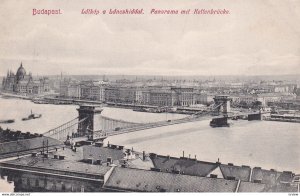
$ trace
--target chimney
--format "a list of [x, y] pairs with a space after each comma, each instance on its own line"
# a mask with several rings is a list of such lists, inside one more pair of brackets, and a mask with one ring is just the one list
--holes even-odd
[[126, 168], [128, 165], [127, 161], [125, 160], [124, 159], [121, 163], [121, 167], [124, 168]]
[[172, 170], [172, 173], [176, 174], [180, 174], [180, 170]]
[[143, 160], [144, 162], [146, 158], [145, 155], [145, 151], [143, 151]]
[[184, 150], [183, 152], [183, 159], [184, 157]]
[[195, 156], [195, 160], [197, 160], [196, 154]]
[[157, 154], [153, 153], [151, 153], [149, 154], [150, 158], [157, 158]]
[[92, 158], [88, 158], [87, 161], [87, 163], [92, 164], [93, 164], [93, 159]]
[[189, 160], [191, 157], [189, 153], [189, 155]]
[[167, 159], [170, 160], [170, 155], [167, 155]]
[[112, 165], [113, 161], [111, 157], [107, 157], [107, 161], [110, 165], [111, 163]]
[[103, 145], [103, 143], [101, 142], [96, 142], [95, 145], [95, 147], [102, 147]]
[[262, 183], [262, 180], [260, 179], [256, 179], [252, 182], [257, 183]]
[[161, 172], [161, 169], [159, 168], [150, 168], [151, 171]]
[[250, 166], [244, 165], [242, 165], [242, 168], [250, 168]]
[[283, 171], [283, 173], [288, 174], [292, 174], [292, 172], [290, 171]]
[[229, 176], [225, 179], [230, 180], [235, 180], [235, 177], [231, 176]]
[[102, 160], [98, 159], [97, 161], [96, 159], [96, 164], [98, 165], [102, 165]]

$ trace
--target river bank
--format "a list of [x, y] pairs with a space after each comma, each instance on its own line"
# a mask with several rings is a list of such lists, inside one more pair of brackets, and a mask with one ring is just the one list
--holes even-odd
[[108, 102], [98, 101], [88, 100], [74, 99], [64, 98], [50, 97], [28, 96], [21, 95], [10, 93], [0, 92], [3, 96], [7, 97], [24, 99], [26, 100], [30, 100], [34, 103], [39, 104], [43, 104], [64, 105], [75, 105], [88, 104], [99, 105], [109, 107], [120, 108], [131, 109], [135, 111], [143, 112], [156, 113], [169, 113], [184, 114], [191, 115], [195, 113], [203, 112], [207, 112], [207, 108], [187, 107], [161, 107], [149, 105], [134, 104], [126, 103], [118, 103]]

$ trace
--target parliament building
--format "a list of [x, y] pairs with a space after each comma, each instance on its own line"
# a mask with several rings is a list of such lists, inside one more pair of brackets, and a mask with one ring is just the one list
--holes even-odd
[[43, 78], [35, 79], [33, 78], [31, 73], [27, 74], [26, 75], [26, 71], [21, 62], [21, 64], [16, 73], [15, 75], [14, 72], [10, 71], [7, 72], [7, 76], [3, 78], [2, 85], [2, 89], [7, 92], [12, 92], [25, 95], [36, 94], [42, 94], [48, 92], [49, 92], [50, 88], [49, 87], [49, 82], [48, 78], [44, 77]]

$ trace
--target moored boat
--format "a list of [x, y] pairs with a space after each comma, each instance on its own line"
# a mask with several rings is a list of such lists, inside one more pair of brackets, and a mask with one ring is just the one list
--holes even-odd
[[214, 128], [217, 127], [230, 127], [230, 123], [229, 125], [227, 117], [223, 117], [221, 118], [213, 118], [210, 122], [210, 126]]
[[143, 108], [134, 108], [133, 111], [140, 112], [147, 112], [147, 110]]
[[32, 110], [31, 113], [28, 117], [24, 118], [21, 119], [24, 121], [34, 119], [41, 118], [42, 116], [42, 114], [36, 114], [32, 113]]
[[2, 124], [6, 123], [4, 124], [10, 123], [14, 123], [16, 121], [13, 119], [8, 119], [6, 120], [0, 120], [0, 123], [4, 123]]

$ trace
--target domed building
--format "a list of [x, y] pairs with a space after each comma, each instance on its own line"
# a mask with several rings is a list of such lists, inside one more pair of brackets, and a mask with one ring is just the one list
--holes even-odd
[[12, 71], [7, 71], [7, 76], [3, 78], [2, 85], [2, 89], [5, 91], [10, 92], [14, 92], [20, 94], [26, 95], [33, 94], [39, 94], [44, 93], [49, 91], [49, 82], [48, 78], [42, 77], [44, 78], [35, 79], [33, 78], [31, 73], [27, 74], [25, 69], [21, 62], [21, 64], [16, 73], [15, 75]]
[[23, 67], [22, 62], [20, 66], [18, 69], [16, 74], [17, 80], [18, 81], [19, 81], [25, 78], [26, 74], [26, 72], [24, 68]]

